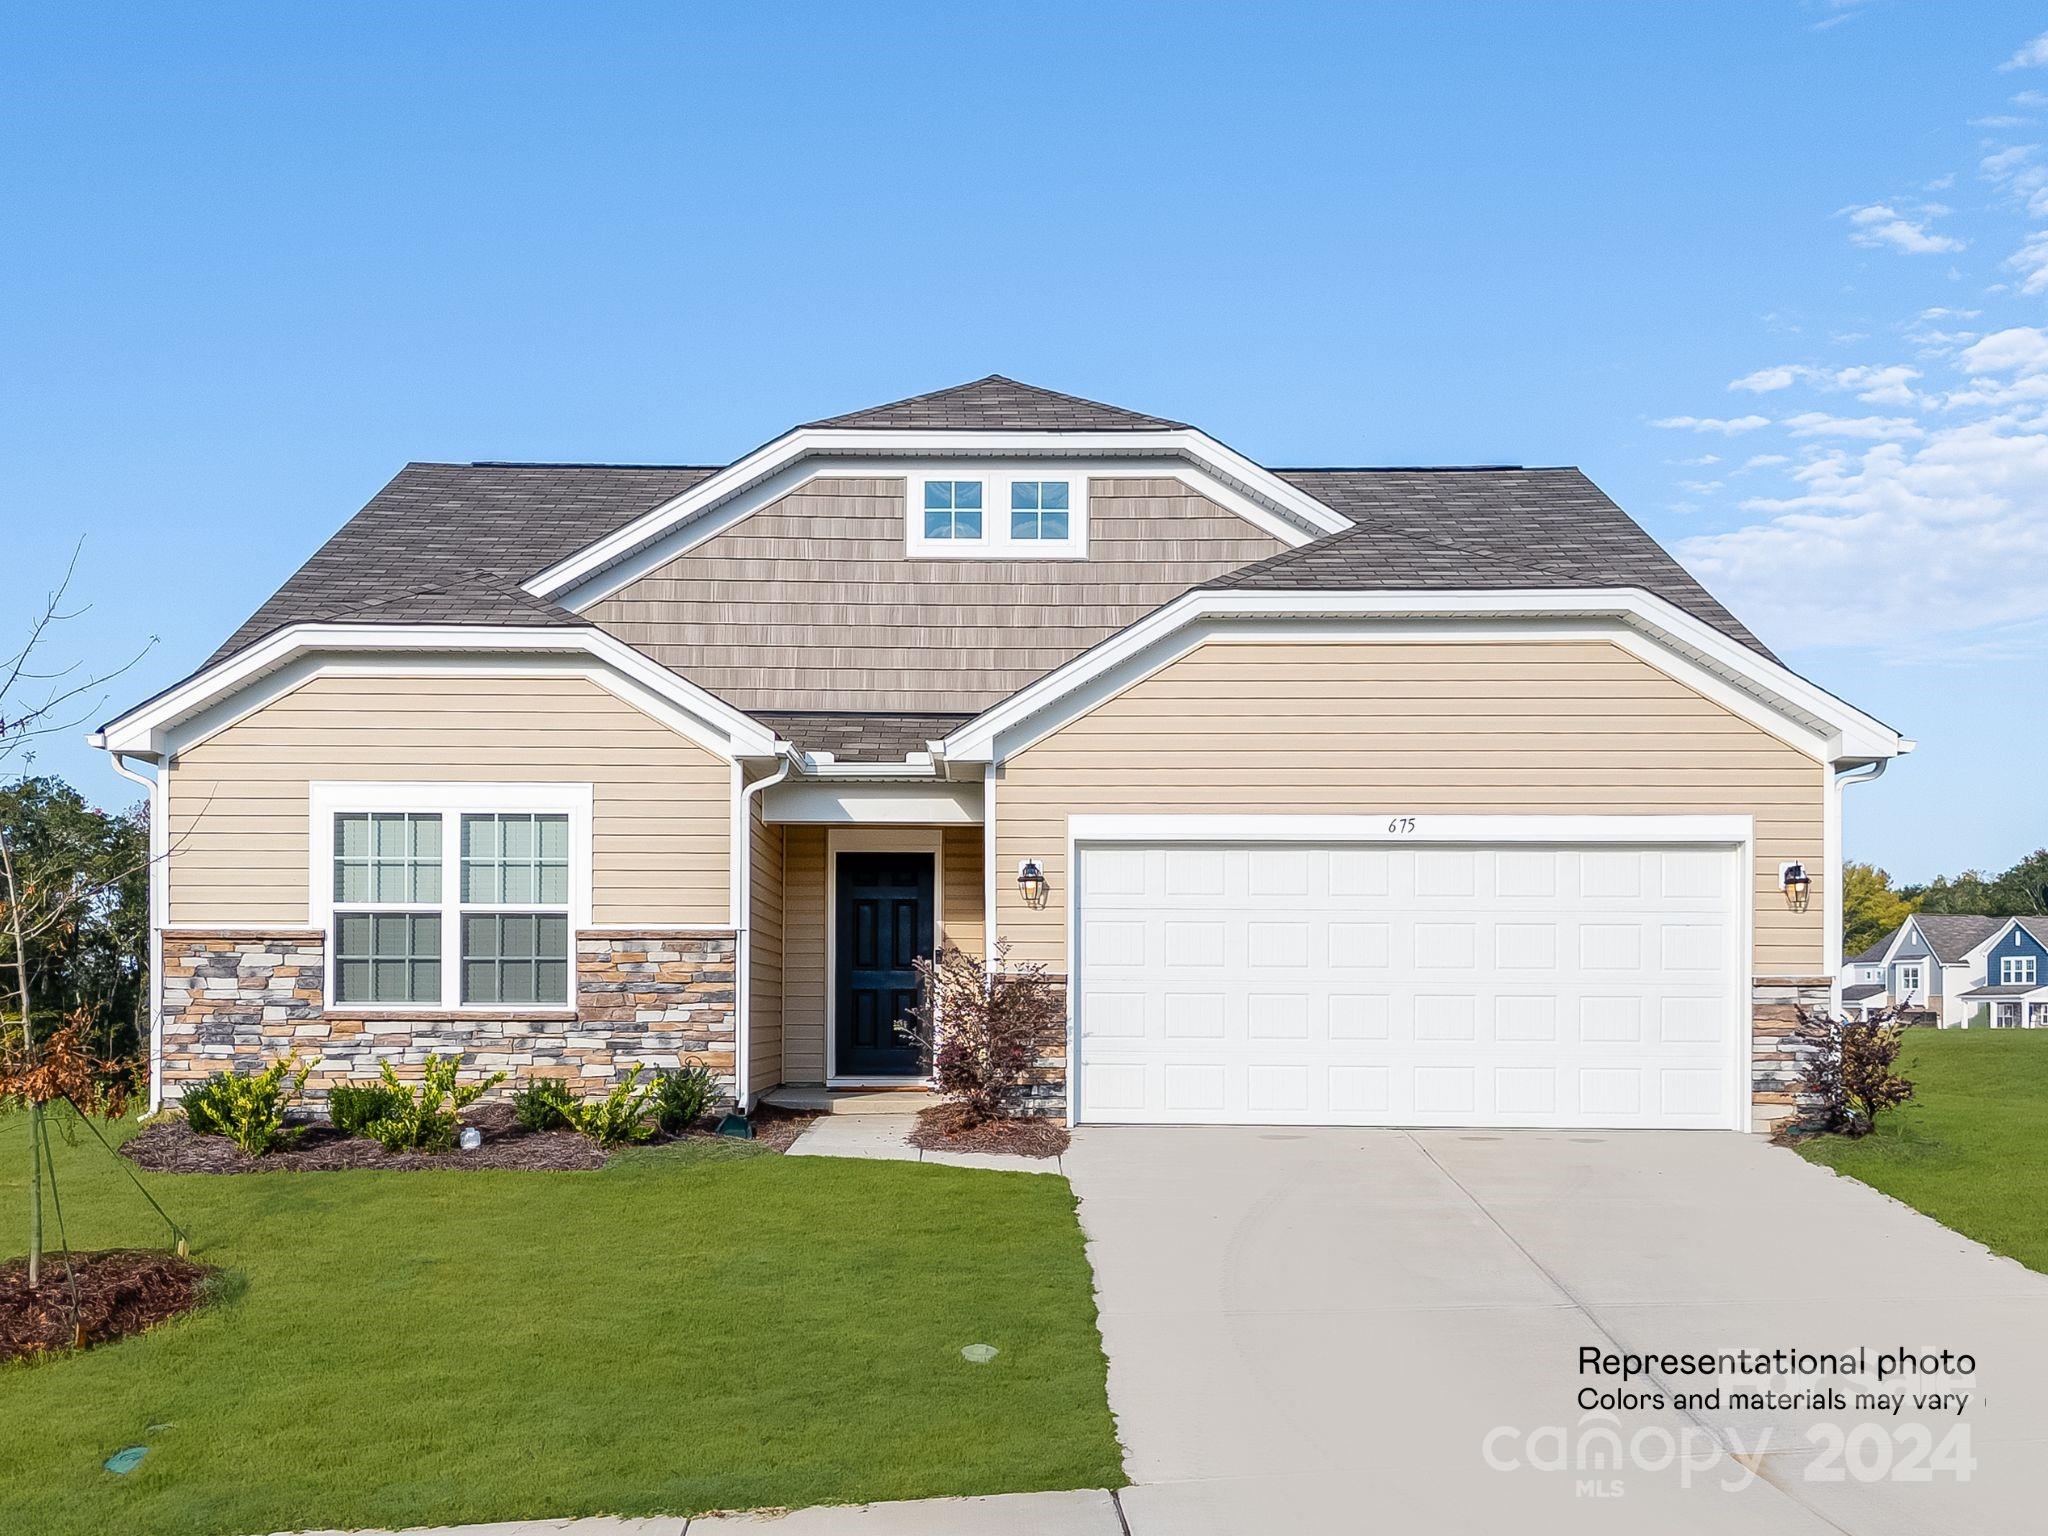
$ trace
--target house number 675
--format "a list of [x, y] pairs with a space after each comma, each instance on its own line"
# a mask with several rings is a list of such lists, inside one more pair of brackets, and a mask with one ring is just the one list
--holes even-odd
[[1412, 835], [1416, 829], [1416, 822], [1413, 816], [1400, 816], [1390, 819], [1387, 830], [1390, 835]]

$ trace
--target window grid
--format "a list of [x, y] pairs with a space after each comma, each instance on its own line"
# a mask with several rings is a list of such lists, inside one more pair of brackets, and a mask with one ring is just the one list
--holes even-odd
[[975, 480], [926, 480], [924, 484], [924, 534], [929, 540], [978, 540], [982, 534], [982, 482]]
[[2037, 957], [2030, 955], [2001, 957], [2000, 985], [2035, 984], [2037, 977]]
[[458, 836], [444, 838], [441, 812], [343, 811], [332, 817], [332, 992], [337, 1005], [395, 1007], [565, 1007], [569, 1002], [572, 955], [569, 815], [557, 812], [462, 812]]
[[1011, 538], [1022, 541], [1065, 541], [1069, 533], [1069, 484], [1064, 481], [1036, 481], [1018, 480], [1011, 483]]

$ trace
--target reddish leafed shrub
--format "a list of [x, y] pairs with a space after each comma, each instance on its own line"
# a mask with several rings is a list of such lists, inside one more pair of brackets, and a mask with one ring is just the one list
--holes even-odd
[[1868, 1135], [1879, 1114], [1914, 1098], [1913, 1082], [1894, 1070], [1902, 1041], [1901, 1030], [1896, 1021], [1900, 1008], [1877, 1011], [1869, 1020], [1859, 1021], [1801, 1009], [1794, 1039], [1807, 1050], [1806, 1071], [1799, 1088], [1809, 1103], [1804, 1118], [1815, 1129], [1851, 1136]]
[[1063, 991], [1046, 977], [1042, 964], [1008, 965], [1009, 941], [997, 940], [993, 967], [951, 945], [916, 963], [923, 985], [921, 998], [908, 1022], [910, 1033], [933, 1054], [935, 1087], [979, 1118], [992, 1119], [1016, 1112], [1022, 1091], [1046, 1047], [1058, 1039], [1066, 1026]]

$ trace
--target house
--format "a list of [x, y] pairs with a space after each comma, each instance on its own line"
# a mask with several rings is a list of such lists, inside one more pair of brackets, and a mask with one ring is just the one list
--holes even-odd
[[211, 1072], [296, 1050], [317, 1061], [314, 1089], [457, 1050], [467, 1072], [555, 1073], [600, 1086], [633, 1063], [704, 1059], [742, 1109], [783, 1085], [916, 1085], [929, 1068], [897, 1021], [918, 987], [913, 962], [942, 943], [1040, 966], [1065, 995], [1070, 1030], [1040, 1061], [1038, 1107], [1081, 1121], [1748, 1128], [1787, 1111], [1798, 1066], [1784, 1040], [1796, 1002], [1825, 1001], [1840, 959], [1840, 792], [1911, 748], [1895, 731], [1792, 672], [1576, 468], [1271, 469], [1191, 425], [996, 378], [794, 427], [730, 465], [409, 464], [189, 677], [111, 720], [94, 739], [155, 796], [153, 1101]]
[[1982, 999], [1972, 1001], [1972, 991], [1984, 985], [1989, 953], [2009, 920], [1983, 916], [1915, 913], [1848, 965], [1841, 999], [1846, 1009], [1860, 1017], [1897, 1004], [1905, 1008], [1904, 1021], [1948, 1027], [1968, 1027], [1982, 1010]]
[[2015, 917], [2005, 920], [1985, 947], [1983, 967], [1976, 986], [1962, 994], [1962, 1001], [1973, 1008], [1973, 1022], [1983, 1022], [1994, 1028], [2048, 1028], [2048, 917]]

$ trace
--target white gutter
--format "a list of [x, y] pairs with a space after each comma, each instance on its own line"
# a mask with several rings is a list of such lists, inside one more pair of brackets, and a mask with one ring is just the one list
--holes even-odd
[[[1830, 1012], [1839, 1016], [1842, 1008], [1843, 973], [1846, 961], [1843, 952], [1843, 927], [1845, 912], [1843, 884], [1842, 813], [1842, 792], [1848, 785], [1872, 782], [1883, 775], [1892, 759], [1882, 758], [1833, 773], [1829, 786], [1825, 829], [1829, 860], [1824, 896], [1823, 965], [1830, 979]], [[1902, 740], [1902, 750], [1910, 752], [1916, 743]]]
[[[785, 780], [798, 762], [791, 744], [777, 741], [782, 760], [775, 773], [742, 788], [737, 800], [731, 856], [734, 864], [733, 919], [735, 931], [734, 992], [735, 1048], [734, 1059], [736, 1105], [743, 1117], [750, 1111], [752, 1100], [750, 1073], [751, 886], [752, 802], [756, 796]], [[736, 762], [734, 772], [743, 775], [744, 769]]]
[[[146, 789], [149, 806], [148, 932], [149, 1074], [149, 1108], [153, 1113], [162, 1103], [162, 1054], [161, 999], [162, 936], [166, 915], [167, 885], [167, 830], [161, 810], [161, 765], [156, 775], [146, 776], [127, 766], [121, 753], [109, 750], [110, 764], [116, 773]], [[87, 738], [88, 745], [106, 749], [104, 734], [94, 733]]]

